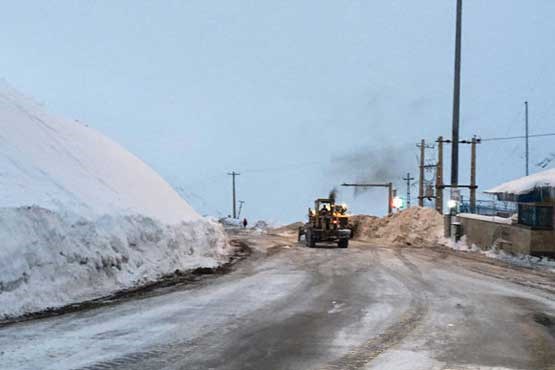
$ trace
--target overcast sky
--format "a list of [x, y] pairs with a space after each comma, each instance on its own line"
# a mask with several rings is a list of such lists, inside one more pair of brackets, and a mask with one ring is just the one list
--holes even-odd
[[[2, 4], [0, 76], [24, 93], [45, 104], [50, 111], [84, 121], [122, 144], [161, 173], [201, 214], [225, 215], [231, 212], [231, 181], [227, 171], [238, 170], [238, 198], [245, 201], [244, 214], [250, 218], [286, 222], [302, 219], [313, 200], [343, 181], [392, 179], [404, 194], [401, 177], [408, 171], [417, 176], [416, 141], [450, 135], [452, 104], [455, 0], [325, 1], [7, 1]], [[530, 100], [531, 133], [555, 132], [555, 21], [555, 0], [464, 0], [461, 138], [523, 135], [524, 128], [524, 100]], [[478, 151], [478, 181], [481, 190], [524, 174], [523, 141], [482, 143]], [[354, 198], [351, 190], [339, 193], [355, 212], [382, 214], [386, 211], [385, 191], [378, 189]], [[554, 151], [555, 137], [531, 140], [532, 172], [540, 171], [535, 164]], [[468, 178], [469, 148], [461, 148], [461, 183]]]

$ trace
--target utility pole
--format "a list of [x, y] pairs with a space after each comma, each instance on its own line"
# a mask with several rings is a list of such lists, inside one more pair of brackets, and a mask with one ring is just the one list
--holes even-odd
[[476, 187], [477, 189], [476, 182], [476, 149], [477, 139], [474, 135], [471, 141], [471, 163], [470, 186], [470, 207], [471, 213], [475, 213], [476, 207]]
[[438, 143], [438, 159], [436, 171], [436, 209], [439, 213], [443, 213], [443, 145], [444, 141], [442, 136], [440, 136], [437, 141]]
[[[472, 140], [463, 140], [459, 141], [459, 144], [471, 144], [471, 166], [470, 183], [469, 185], [455, 184], [440, 184], [437, 180], [436, 176], [436, 189], [441, 190], [439, 189], [450, 188], [453, 196], [453, 190], [459, 188], [468, 188], [470, 191], [470, 207], [472, 212], [474, 212], [476, 205], [476, 190], [478, 187], [476, 184], [476, 144], [482, 143], [480, 139], [475, 136], [473, 136]], [[442, 136], [438, 140], [438, 142], [445, 143], [449, 143], [454, 144], [449, 140], [442, 140]], [[443, 197], [440, 190], [436, 195], [436, 197]], [[438, 154], [443, 152], [441, 147]]]
[[527, 177], [529, 174], [529, 131], [528, 110], [528, 101], [525, 101], [525, 162], [526, 160], [525, 169], [525, 173]]
[[425, 140], [421, 140], [421, 141], [417, 146], [420, 150], [420, 161], [419, 170], [420, 168], [419, 186], [418, 205], [423, 208], [424, 204], [424, 199], [426, 198], [425, 189], [425, 170], [436, 167], [436, 164], [431, 165], [426, 165], [425, 158], [426, 157], [425, 150], [434, 148], [434, 144], [426, 144]]
[[238, 216], [236, 217], [240, 218], [242, 209], [243, 208], [243, 204], [246, 202], [242, 200], [239, 200], [239, 207]]
[[424, 202], [424, 180], [425, 158], [425, 148], [426, 144], [424, 139], [422, 139], [420, 144], [418, 145], [420, 149], [420, 164], [419, 168], [420, 172], [419, 181], [419, 186], [418, 205], [423, 208]]
[[453, 105], [452, 130], [452, 145], [451, 168], [451, 186], [458, 184], [459, 145], [459, 132], [460, 110], [460, 95], [461, 85], [460, 81], [461, 67], [461, 49], [462, 27], [462, 0], [457, 0], [456, 31], [455, 60], [454, 92]]
[[230, 172], [232, 173], [228, 173], [228, 175], [232, 176], [232, 184], [233, 208], [232, 206], [233, 214], [232, 212], [234, 220], [235, 219], [237, 218], [236, 209], [236, 176], [238, 176], [241, 174], [234, 171]]
[[407, 208], [410, 208], [411, 206], [411, 191], [410, 193], [411, 186], [410, 182], [415, 179], [412, 177], [411, 177], [410, 173], [407, 173], [407, 176], [402, 179], [406, 181], [407, 191], [406, 196]]

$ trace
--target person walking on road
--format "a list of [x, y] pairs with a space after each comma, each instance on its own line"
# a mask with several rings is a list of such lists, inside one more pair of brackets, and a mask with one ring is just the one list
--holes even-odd
[[248, 224], [248, 222], [246, 218], [244, 218], [242, 224], [243, 224], [243, 228], [246, 228]]

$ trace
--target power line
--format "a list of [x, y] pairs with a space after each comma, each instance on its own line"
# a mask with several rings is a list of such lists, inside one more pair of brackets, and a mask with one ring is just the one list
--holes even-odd
[[[502, 137], [484, 138], [479, 139], [483, 142], [486, 141], [496, 141], [509, 140], [522, 139], [526, 139], [525, 135], [521, 136]], [[546, 133], [544, 134], [540, 134], [528, 135], [528, 138], [539, 137], [555, 136], [555, 133]]]
[[306, 162], [294, 163], [286, 164], [281, 166], [271, 167], [252, 169], [243, 169], [242, 172], [247, 173], [255, 173], [272, 172], [288, 170], [308, 167], [315, 166], [329, 165], [332, 162], [328, 161], [324, 162], [325, 161], [314, 161], [310, 162]]

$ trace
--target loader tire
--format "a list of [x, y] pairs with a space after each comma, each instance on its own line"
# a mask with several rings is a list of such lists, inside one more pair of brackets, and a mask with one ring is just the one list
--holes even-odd
[[315, 246], [315, 242], [311, 231], [309, 229], [305, 234], [305, 240], [306, 246], [310, 248], [314, 248]]

